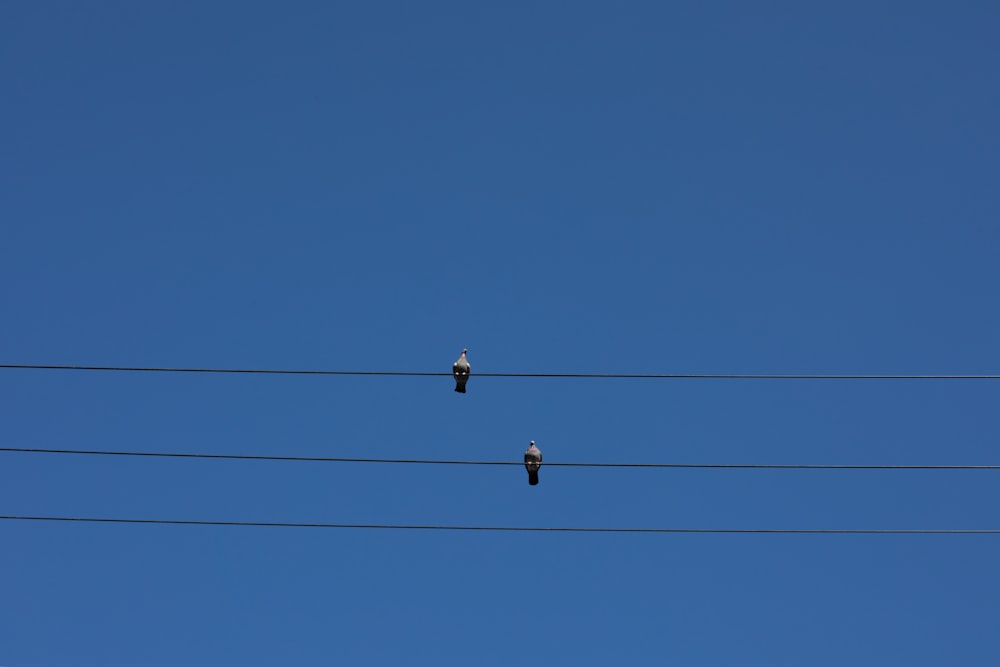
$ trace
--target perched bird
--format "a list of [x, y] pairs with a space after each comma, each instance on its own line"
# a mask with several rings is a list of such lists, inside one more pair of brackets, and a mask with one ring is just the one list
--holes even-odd
[[455, 391], [461, 393], [466, 393], [466, 383], [470, 374], [471, 366], [467, 359], [467, 349], [463, 349], [461, 356], [453, 363], [453, 373], [456, 383]]
[[524, 457], [525, 467], [528, 472], [528, 477], [529, 485], [537, 485], [539, 480], [538, 477], [538, 471], [542, 463], [542, 453], [536, 446], [534, 441], [531, 441], [529, 447], [525, 452]]

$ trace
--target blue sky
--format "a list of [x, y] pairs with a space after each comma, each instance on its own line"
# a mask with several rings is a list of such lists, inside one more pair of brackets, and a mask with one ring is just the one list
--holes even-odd
[[[0, 370], [0, 440], [9, 446], [187, 452], [517, 460], [532, 439], [550, 461], [917, 464], [995, 464], [999, 429], [995, 381], [787, 381], [522, 379], [474, 377], [477, 372], [788, 373], [999, 373], [1000, 316], [996, 308], [1000, 158], [997, 11], [990, 3], [604, 3], [38, 2], [0, 7], [0, 240], [0, 362], [15, 363], [445, 371], [465, 346], [475, 372], [464, 397], [444, 378], [156, 375]], [[0, 521], [0, 666], [19, 667], [209, 664], [648, 665], [995, 665], [1000, 657], [1000, 539], [988, 536], [622, 535], [460, 533], [25, 523]], [[999, 528], [996, 472], [635, 470], [544, 468], [534, 489], [522, 469], [124, 459], [0, 453], [0, 514], [316, 522], [727, 528]]]

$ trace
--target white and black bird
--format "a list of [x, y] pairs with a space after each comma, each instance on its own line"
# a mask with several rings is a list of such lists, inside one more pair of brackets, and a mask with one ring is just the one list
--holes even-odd
[[525, 451], [524, 458], [525, 467], [528, 472], [528, 479], [529, 485], [537, 485], [539, 481], [538, 474], [539, 469], [542, 463], [542, 453], [537, 447], [534, 441], [531, 441], [528, 449]]
[[466, 393], [466, 383], [470, 374], [471, 366], [467, 358], [467, 349], [463, 349], [461, 355], [453, 364], [453, 375], [456, 382], [455, 391], [461, 393]]

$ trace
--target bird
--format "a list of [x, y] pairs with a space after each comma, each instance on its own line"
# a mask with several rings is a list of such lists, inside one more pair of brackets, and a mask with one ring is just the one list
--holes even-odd
[[461, 355], [453, 364], [453, 375], [456, 382], [455, 391], [461, 393], [466, 393], [466, 383], [470, 374], [471, 366], [467, 359], [467, 349], [463, 349]]
[[536, 446], [535, 442], [531, 441], [529, 446], [524, 455], [525, 468], [528, 472], [528, 479], [529, 485], [537, 485], [539, 480], [538, 477], [538, 471], [542, 463], [542, 453]]

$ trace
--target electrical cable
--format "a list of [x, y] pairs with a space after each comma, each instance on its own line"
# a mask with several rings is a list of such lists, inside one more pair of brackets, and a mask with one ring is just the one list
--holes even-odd
[[[620, 373], [492, 373], [472, 373], [473, 377], [524, 378], [592, 378], [615, 379], [713, 379], [830, 380], [943, 380], [1000, 379], [1000, 374], [847, 374], [666, 374]], [[226, 374], [310, 375], [333, 376], [380, 376], [451, 377], [451, 372], [320, 370], [260, 369], [157, 367], [62, 365], [20, 364], [0, 364], [0, 369], [101, 371], [111, 372], [180, 373]]]
[[[331, 463], [361, 463], [496, 466], [524, 466], [523, 461], [502, 461], [372, 458], [237, 454], [154, 452], [106, 450], [87, 450], [13, 447], [0, 447], [0, 452], [42, 454], [166, 458], [225, 460], [275, 461]], [[543, 467], [643, 468], [708, 469], [778, 469], [849, 470], [1000, 470], [1000, 465], [948, 465], [838, 464], [734, 464], [712, 463], [635, 463], [603, 462], [544, 462]]]
[[258, 527], [399, 530], [449, 531], [546, 532], [579, 533], [686, 533], [719, 534], [870, 534], [891, 535], [920, 534], [924, 535], [991, 534], [1000, 534], [1000, 529], [827, 529], [693, 528], [563, 527], [539, 526], [487, 526], [465, 525], [330, 523], [290, 522], [236, 521], [114, 518], [16, 515], [0, 515], [0, 520], [44, 522], [59, 522], [203, 526]]

